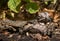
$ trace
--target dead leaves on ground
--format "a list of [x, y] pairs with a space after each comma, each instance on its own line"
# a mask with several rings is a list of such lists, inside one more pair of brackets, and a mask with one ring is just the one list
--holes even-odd
[[48, 12], [50, 17], [52, 18], [54, 22], [56, 22], [60, 21], [60, 11], [59, 13], [53, 10], [47, 9], [45, 7], [43, 11], [46, 12]]

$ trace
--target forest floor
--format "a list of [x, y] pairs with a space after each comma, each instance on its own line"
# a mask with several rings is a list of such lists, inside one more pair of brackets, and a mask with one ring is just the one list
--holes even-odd
[[[54, 7], [54, 6], [50, 4], [48, 7], [44, 7], [44, 5], [41, 6], [43, 6], [43, 10], [40, 11], [42, 12], [37, 12], [39, 13], [33, 15], [26, 13], [26, 15], [24, 11], [23, 14], [19, 14], [14, 18], [10, 18], [8, 15], [7, 18], [3, 19], [4, 20], [0, 19], [0, 41], [60, 41], [60, 14], [59, 10], [60, 12], [60, 7], [59, 3], [55, 5], [57, 7]], [[52, 6], [52, 7], [51, 8], [51, 6]], [[1, 12], [1, 11], [0, 10], [0, 12]], [[8, 10], [8, 12], [9, 12], [9, 11]]]

